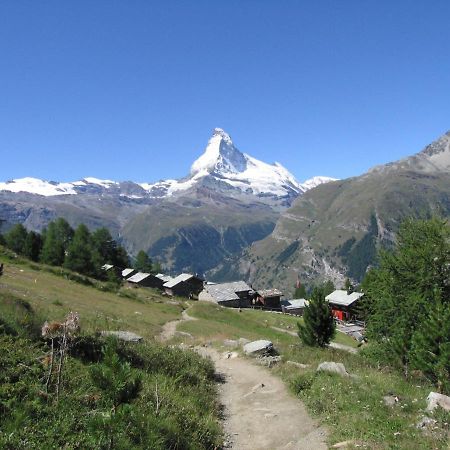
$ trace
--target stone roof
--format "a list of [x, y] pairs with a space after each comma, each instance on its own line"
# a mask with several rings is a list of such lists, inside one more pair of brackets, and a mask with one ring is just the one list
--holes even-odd
[[206, 285], [205, 289], [217, 302], [235, 300], [239, 300], [239, 296], [235, 293], [241, 292], [252, 291], [252, 288], [243, 281], [232, 282], [215, 284]]
[[283, 293], [277, 289], [266, 289], [262, 290], [259, 290], [257, 291], [260, 296], [264, 298], [275, 297], [284, 295], [283, 294]]
[[129, 268], [124, 268], [126, 269], [122, 270], [122, 277], [126, 278], [127, 277], [134, 272], [135, 272], [135, 269]]

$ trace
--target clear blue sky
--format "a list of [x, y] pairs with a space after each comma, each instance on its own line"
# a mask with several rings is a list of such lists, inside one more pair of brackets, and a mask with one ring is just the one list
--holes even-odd
[[263, 0], [117, 1], [106, 0], [40, 1], [3, 0], [0, 4], [0, 181], [27, 176], [67, 182], [89, 176], [118, 180], [150, 181], [186, 175], [193, 160], [201, 154], [214, 126], [228, 131], [239, 149], [267, 162], [279, 161], [301, 180], [316, 175], [343, 177], [360, 174], [373, 165], [394, 160], [417, 151], [450, 128], [450, 1], [370, 0], [267, 1]]

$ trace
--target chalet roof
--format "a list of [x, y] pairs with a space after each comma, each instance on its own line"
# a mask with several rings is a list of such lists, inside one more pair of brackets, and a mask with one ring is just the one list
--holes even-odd
[[127, 279], [127, 281], [134, 283], [138, 283], [147, 278], [152, 274], [147, 273], [139, 272]]
[[264, 298], [276, 297], [284, 295], [283, 294], [283, 293], [277, 289], [267, 289], [263, 290], [259, 290], [257, 291], [260, 296]]
[[172, 280], [172, 278], [171, 276], [160, 273], [159, 273], [155, 276], [164, 282], [165, 283], [171, 280]]
[[328, 302], [332, 304], [344, 306], [349, 306], [360, 298], [364, 295], [363, 293], [355, 292], [348, 294], [346, 290], [336, 290], [324, 298], [328, 301]]
[[167, 288], [171, 288], [194, 277], [194, 275], [185, 273], [182, 273], [176, 277], [166, 282], [163, 286]]
[[135, 272], [135, 269], [129, 268], [124, 268], [126, 269], [122, 270], [122, 277], [126, 278], [127, 277], [134, 272]]
[[238, 281], [234, 282], [205, 285], [205, 290], [218, 302], [222, 301], [239, 300], [239, 296], [235, 293], [241, 292], [252, 291], [252, 288], [243, 281]]
[[103, 270], [107, 271], [113, 268], [114, 266], [110, 264], [105, 264], [100, 268]]
[[284, 306], [286, 309], [303, 308], [308, 305], [308, 300], [307, 300], [303, 298], [301, 299], [283, 300], [280, 302], [282, 306]]

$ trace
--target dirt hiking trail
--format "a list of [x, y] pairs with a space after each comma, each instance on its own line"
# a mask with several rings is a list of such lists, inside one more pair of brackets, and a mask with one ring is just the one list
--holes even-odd
[[[318, 427], [316, 422], [309, 416], [303, 404], [289, 393], [283, 382], [266, 368], [254, 364], [248, 359], [241, 357], [235, 352], [226, 352], [222, 354], [210, 347], [198, 347], [197, 350], [201, 355], [210, 357], [214, 362], [217, 372], [223, 376], [224, 382], [219, 387], [221, 401], [224, 407], [224, 421], [223, 425], [226, 437], [225, 447], [237, 450], [316, 450], [327, 449], [325, 428]], [[175, 335], [177, 324], [184, 320], [197, 320], [184, 311], [181, 320], [170, 322], [164, 326], [160, 339], [167, 340]]]

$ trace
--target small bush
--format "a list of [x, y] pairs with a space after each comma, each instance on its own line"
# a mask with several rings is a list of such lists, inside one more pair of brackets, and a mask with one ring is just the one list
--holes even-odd
[[291, 388], [296, 395], [300, 394], [302, 391], [309, 390], [311, 387], [313, 383], [315, 378], [315, 374], [310, 372], [299, 374], [293, 378], [290, 382]]

